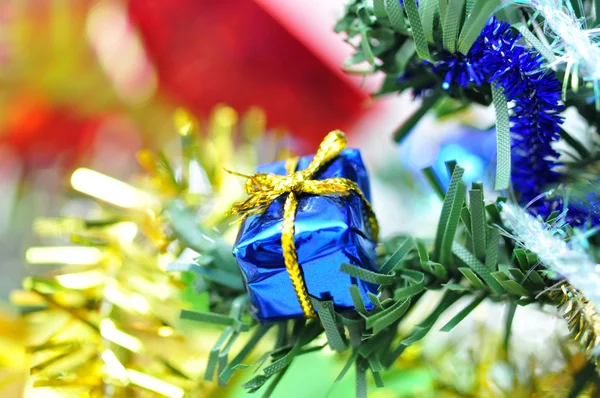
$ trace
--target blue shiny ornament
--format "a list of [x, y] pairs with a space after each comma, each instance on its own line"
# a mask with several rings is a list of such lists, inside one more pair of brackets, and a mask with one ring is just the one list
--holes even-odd
[[[376, 293], [378, 286], [354, 278], [340, 271], [340, 266], [346, 262], [373, 271], [377, 270], [375, 251], [375, 244], [370, 238], [369, 224], [365, 219], [365, 205], [358, 195], [352, 193], [346, 196], [302, 194], [298, 196], [298, 206], [295, 223], [295, 243], [298, 259], [309, 295], [320, 300], [331, 300], [338, 309], [355, 309], [349, 290], [351, 284], [357, 285], [367, 308], [373, 308], [367, 292]], [[303, 317], [303, 313], [284, 263], [281, 242], [281, 233], [285, 199], [284, 195], [268, 206], [265, 212], [249, 217], [242, 223], [233, 252], [241, 271], [249, 297], [251, 312], [260, 322]], [[339, 177], [350, 179], [358, 184], [366, 198], [370, 201], [369, 179], [359, 151], [354, 149], [346, 149], [314, 176], [316, 180]], [[259, 166], [256, 172], [286, 175], [285, 162], [276, 162], [271, 164]], [[304, 170], [314, 156], [306, 156], [299, 160], [297, 170]]]

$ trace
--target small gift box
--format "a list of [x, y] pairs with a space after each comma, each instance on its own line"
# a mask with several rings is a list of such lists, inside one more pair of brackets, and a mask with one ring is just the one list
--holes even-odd
[[245, 187], [251, 198], [233, 208], [233, 213], [244, 217], [233, 252], [243, 276], [254, 316], [261, 321], [316, 316], [309, 297], [321, 300], [333, 300], [335, 307], [353, 309], [354, 305], [349, 289], [350, 284], [357, 285], [367, 308], [373, 307], [366, 292], [377, 292], [377, 286], [357, 279], [339, 270], [344, 262], [376, 272], [375, 251], [377, 224], [369, 202], [370, 198], [369, 179], [359, 151], [354, 149], [343, 150], [345, 138], [341, 132], [335, 130], [325, 139], [316, 155], [303, 157], [296, 162], [278, 162], [258, 167], [257, 174], [249, 178]]

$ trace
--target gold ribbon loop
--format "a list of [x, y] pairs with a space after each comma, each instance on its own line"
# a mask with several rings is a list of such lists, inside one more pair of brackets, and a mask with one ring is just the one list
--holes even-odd
[[244, 188], [250, 197], [243, 202], [234, 204], [230, 214], [240, 216], [241, 220], [265, 210], [276, 199], [284, 194], [288, 194], [285, 202], [282, 229], [282, 246], [285, 265], [305, 317], [313, 319], [316, 315], [310, 300], [298, 261], [294, 241], [295, 219], [298, 202], [297, 195], [302, 194], [312, 194], [319, 195], [336, 194], [344, 196], [353, 192], [358, 195], [366, 206], [366, 212], [365, 217], [370, 224], [373, 241], [377, 241], [378, 235], [378, 224], [371, 206], [356, 183], [346, 178], [332, 178], [321, 180], [311, 179], [321, 168], [340, 154], [346, 145], [346, 138], [343, 132], [336, 130], [329, 133], [321, 143], [318, 150], [313, 159], [305, 170], [295, 171], [299, 158], [290, 159], [286, 164], [287, 175], [283, 176], [266, 173], [258, 173], [251, 176], [244, 176], [247, 180]]

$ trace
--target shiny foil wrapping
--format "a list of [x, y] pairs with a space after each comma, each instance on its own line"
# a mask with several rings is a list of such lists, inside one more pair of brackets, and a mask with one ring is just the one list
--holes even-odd
[[[345, 196], [300, 194], [298, 198], [294, 240], [305, 283], [310, 296], [320, 300], [333, 300], [335, 307], [351, 309], [355, 308], [348, 288], [352, 284], [357, 285], [367, 308], [373, 307], [366, 292], [376, 292], [377, 285], [363, 282], [340, 271], [340, 266], [346, 262], [372, 271], [376, 271], [375, 252], [375, 243], [371, 240], [365, 205], [358, 195], [351, 193]], [[237, 260], [244, 279], [250, 300], [252, 313], [260, 321], [269, 321], [281, 319], [303, 317], [303, 313], [284, 263], [281, 241], [281, 235], [285, 194], [268, 206], [265, 212], [249, 217], [242, 222], [233, 253]], [[354, 149], [347, 149], [317, 173], [314, 179], [347, 178], [357, 183], [366, 197], [370, 201], [369, 179], [359, 151]], [[257, 167], [257, 172], [286, 175], [285, 162], [277, 162]], [[304, 170], [314, 156], [306, 156], [299, 160], [297, 170]]]

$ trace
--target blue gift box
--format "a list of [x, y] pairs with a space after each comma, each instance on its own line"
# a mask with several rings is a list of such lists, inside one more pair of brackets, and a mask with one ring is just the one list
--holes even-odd
[[[366, 292], [376, 292], [378, 286], [359, 280], [338, 270], [343, 263], [348, 263], [373, 271], [377, 270], [375, 259], [375, 243], [371, 240], [370, 226], [366, 218], [366, 206], [360, 197], [353, 192], [346, 196], [302, 194], [298, 196], [298, 206], [296, 215], [294, 241], [308, 294], [319, 300], [331, 299], [337, 308], [353, 309], [354, 305], [349, 290], [351, 284], [357, 285], [367, 308], [373, 308]], [[303, 312], [284, 263], [281, 238], [282, 224], [286, 195], [282, 195], [270, 204], [264, 212], [247, 218], [242, 223], [233, 252], [237, 260], [246, 285], [253, 315], [261, 321], [304, 317]], [[359, 151], [354, 149], [346, 149], [316, 173], [313, 179], [319, 180], [338, 177], [356, 181], [366, 199], [370, 201], [369, 179]], [[257, 167], [257, 172], [287, 175], [284, 161]], [[305, 170], [314, 156], [306, 156], [299, 160], [297, 170]]]

